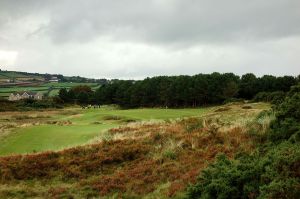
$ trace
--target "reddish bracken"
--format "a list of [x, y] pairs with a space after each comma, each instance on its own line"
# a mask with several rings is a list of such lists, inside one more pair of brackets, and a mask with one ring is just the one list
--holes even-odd
[[[238, 127], [229, 129], [225, 131], [220, 131], [215, 128], [208, 125], [205, 128], [201, 126], [201, 121], [194, 119], [168, 124], [150, 124], [138, 126], [112, 129], [109, 133], [116, 134], [125, 133], [150, 135], [136, 139], [131, 138], [118, 140], [108, 141], [90, 145], [72, 148], [57, 152], [47, 152], [31, 155], [2, 157], [0, 160], [0, 182], [4, 184], [12, 181], [54, 179], [59, 179], [65, 181], [69, 179], [77, 179], [79, 188], [88, 186], [102, 196], [115, 192], [123, 193], [125, 192], [137, 195], [141, 195], [149, 193], [158, 188], [161, 184], [170, 183], [170, 186], [166, 192], [168, 196], [172, 197], [179, 191], [183, 191], [189, 183], [194, 183], [199, 172], [215, 159], [217, 153], [223, 153], [232, 158], [237, 151], [253, 149], [253, 144], [251, 138], [244, 133], [243, 129]], [[65, 192], [65, 189], [54, 189], [48, 192], [55, 196]], [[240, 145], [241, 140], [244, 144]]]

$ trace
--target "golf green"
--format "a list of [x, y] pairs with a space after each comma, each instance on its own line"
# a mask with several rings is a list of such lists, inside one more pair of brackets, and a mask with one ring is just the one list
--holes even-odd
[[[25, 127], [18, 127], [11, 135], [0, 141], [0, 155], [16, 154], [37, 152], [51, 150], [60, 150], [66, 148], [87, 143], [90, 140], [102, 134], [105, 130], [125, 124], [126, 120], [137, 121], [162, 120], [179, 118], [193, 116], [200, 116], [209, 109], [140, 109], [118, 110], [114, 110], [109, 108], [93, 109], [88, 109], [82, 110], [78, 108], [70, 109], [67, 110], [75, 112], [71, 115], [58, 114], [49, 119], [61, 122], [63, 125], [53, 124], [43, 124]], [[70, 122], [64, 125], [64, 121]]]

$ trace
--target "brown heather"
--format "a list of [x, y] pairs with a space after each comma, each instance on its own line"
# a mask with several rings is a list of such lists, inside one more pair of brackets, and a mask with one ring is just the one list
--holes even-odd
[[[72, 148], [57, 152], [46, 152], [37, 154], [0, 157], [0, 181], [2, 185], [29, 181], [47, 181], [51, 182], [55, 180], [56, 184], [50, 187], [46, 194], [52, 197], [57, 197], [73, 190], [80, 192], [82, 197], [111, 195], [118, 192], [120, 196], [124, 195], [141, 196], [155, 191], [160, 185], [169, 183], [168, 187], [161, 193], [170, 197], [185, 190], [189, 183], [194, 183], [200, 171], [213, 161], [218, 153], [222, 153], [231, 158], [238, 152], [249, 152], [254, 149], [254, 140], [247, 132], [247, 127], [242, 125], [232, 123], [226, 126], [218, 120], [213, 119], [205, 120], [197, 118], [190, 118], [170, 123], [153, 123], [138, 125], [130, 125], [109, 130], [109, 132], [115, 139], [84, 146]], [[69, 185], [62, 187], [60, 183]], [[86, 188], [90, 191], [85, 193]]]

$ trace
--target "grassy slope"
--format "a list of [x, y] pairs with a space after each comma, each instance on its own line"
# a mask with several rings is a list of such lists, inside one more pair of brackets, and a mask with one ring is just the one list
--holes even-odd
[[179, 196], [189, 183], [195, 182], [196, 177], [200, 171], [213, 161], [218, 153], [223, 153], [232, 158], [238, 151], [251, 152], [254, 148], [257, 141], [247, 132], [252, 128], [256, 128], [257, 132], [261, 132], [269, 120], [264, 121], [255, 119], [259, 112], [270, 107], [266, 104], [251, 104], [252, 109], [243, 109], [243, 105], [232, 105], [222, 110], [217, 107], [204, 112], [200, 110], [152, 110], [147, 109], [120, 111], [107, 110], [104, 114], [99, 114], [93, 110], [89, 110], [84, 113], [84, 117], [72, 116], [59, 116], [59, 118], [67, 117], [77, 123], [83, 125], [102, 117], [113, 114], [148, 119], [153, 117], [147, 114], [154, 115], [158, 118], [175, 117], [182, 114], [199, 115], [199, 119], [187, 119], [170, 123], [152, 123], [129, 125], [112, 129], [107, 132], [112, 136], [109, 141], [73, 148], [55, 153], [51, 152], [25, 156], [15, 156], [0, 158], [0, 197], [23, 198], [82, 198], [93, 197], [118, 198], [118, 196], [126, 196], [130, 198], [162, 198]]
[[14, 78], [20, 77], [21, 78], [28, 77], [32, 77], [30, 76], [24, 75], [17, 72], [5, 71], [0, 71], [0, 78], [5, 78], [3, 79], [11, 78], [15, 77]]
[[49, 82], [51, 83], [47, 83], [43, 84], [43, 86], [48, 87], [52, 86], [55, 87], [65, 88], [69, 88], [74, 86], [83, 85], [83, 84], [86, 85], [93, 87], [97, 86], [97, 83], [79, 83], [63, 82], [58, 82], [60, 83], [54, 82]]
[[46, 93], [51, 86], [52, 90], [50, 93], [50, 96], [54, 96], [58, 94], [59, 89], [63, 88], [67, 88], [68, 89], [75, 86], [82, 85], [87, 85], [91, 87], [94, 90], [99, 87], [97, 83], [76, 83], [64, 82], [60, 82], [58, 83], [46, 83], [35, 86], [25, 86], [19, 87], [21, 86], [8, 87], [0, 88], [0, 96], [6, 97], [10, 95], [10, 93], [18, 91], [34, 91], [38, 92]]
[[[143, 109], [121, 110], [98, 109], [82, 110], [77, 108], [77, 109], [68, 110], [74, 115], [64, 115], [60, 114], [54, 115], [48, 120], [63, 121], [69, 121], [73, 124], [69, 125], [45, 124], [26, 127], [20, 127], [14, 130], [15, 132], [4, 139], [0, 140], [0, 155], [5, 155], [15, 153], [30, 153], [34, 151], [57, 150], [67, 147], [83, 144], [97, 136], [101, 135], [101, 131], [114, 127], [119, 126], [121, 121], [105, 120], [104, 116], [117, 116], [121, 119], [146, 120], [161, 119], [171, 119], [190, 116], [199, 116], [206, 112], [207, 109]], [[25, 125], [30, 122], [24, 120]], [[93, 124], [96, 122], [100, 123], [102, 124]], [[34, 122], [38, 122], [37, 118]]]
[[[61, 82], [57, 83], [55, 82], [51, 82], [49, 83], [42, 83], [38, 85], [34, 86], [15, 86], [0, 88], [0, 97], [7, 98], [12, 92], [21, 91], [36, 91], [44, 93], [47, 93], [50, 87], [52, 87], [52, 89], [50, 93], [49, 92], [49, 96], [56, 96], [61, 88], [66, 88], [68, 89], [75, 86], [80, 85], [86, 85], [90, 86], [93, 90], [95, 90], [100, 86], [96, 83], [81, 83]], [[10, 78], [15, 78], [21, 80], [23, 80], [27, 78], [30, 79], [40, 79], [44, 77], [41, 75], [25, 75], [18, 72], [6, 71], [0, 71], [0, 81], [3, 81]]]

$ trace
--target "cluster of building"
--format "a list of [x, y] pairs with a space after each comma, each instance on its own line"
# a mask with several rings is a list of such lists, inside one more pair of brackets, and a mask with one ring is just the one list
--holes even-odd
[[58, 77], [54, 76], [53, 76], [47, 81], [52, 82], [59, 82], [60, 80]]
[[[10, 101], [16, 101], [20, 100], [27, 99], [42, 100], [44, 96], [43, 94], [39, 92], [27, 91], [20, 91], [22, 92], [17, 92], [11, 93], [8, 99]], [[58, 77], [54, 76], [53, 76], [47, 81], [50, 82], [58, 82], [61, 80]]]
[[20, 91], [22, 92], [17, 92], [11, 93], [9, 97], [9, 101], [15, 101], [24, 99], [28, 99], [41, 100], [43, 99], [43, 94], [38, 92], [26, 91]]

